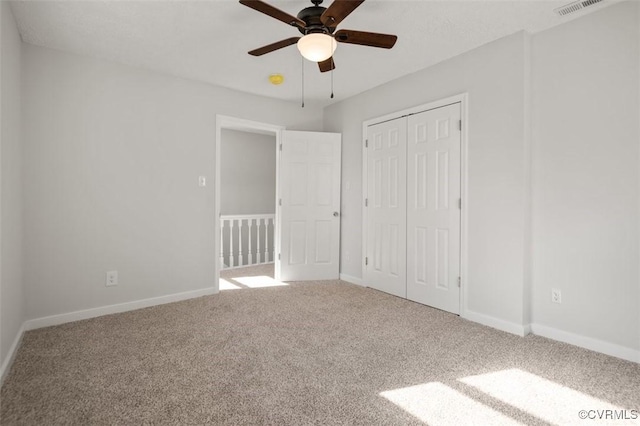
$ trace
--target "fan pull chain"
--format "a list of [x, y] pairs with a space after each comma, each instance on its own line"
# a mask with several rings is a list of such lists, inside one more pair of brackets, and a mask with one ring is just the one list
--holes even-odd
[[[333, 56], [331, 56], [330, 59], [331, 63], [330, 64], [331, 68], [330, 73], [331, 71], [331, 93], [330, 98], [333, 99], [334, 97], [334, 79], [333, 81], [335, 65], [334, 63]], [[334, 44], [334, 39], [332, 38], [328, 40], [330, 40], [330, 47], [331, 49], [333, 42]]]
[[[334, 78], [333, 80], [334, 74], [334, 69], [332, 69], [331, 72], [331, 93], [330, 98], [333, 99], [334, 97]], [[332, 62], [333, 64], [333, 60], [332, 58]]]
[[301, 83], [302, 101], [301, 106], [303, 109], [305, 105], [304, 100], [304, 59], [301, 55]]

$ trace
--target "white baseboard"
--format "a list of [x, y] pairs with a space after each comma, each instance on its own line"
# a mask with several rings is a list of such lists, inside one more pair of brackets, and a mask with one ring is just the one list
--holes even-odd
[[465, 319], [490, 327], [513, 334], [520, 336], [524, 336], [530, 333], [530, 329], [529, 325], [518, 324], [472, 311], [467, 310], [461, 313], [460, 316]]
[[349, 282], [349, 283], [365, 287], [363, 280], [360, 278], [354, 277], [346, 274], [340, 273], [339, 278], [343, 281]]
[[19, 329], [17, 334], [7, 354], [6, 358], [2, 364], [0, 368], [0, 388], [4, 382], [5, 378], [9, 371], [14, 360], [23, 337], [25, 329], [25, 323], [23, 323]]
[[580, 347], [633, 362], [640, 363], [640, 351], [627, 347], [588, 337], [560, 330], [535, 323], [531, 325], [531, 330], [533, 334]]
[[24, 327], [25, 330], [31, 330], [39, 328], [57, 325], [112, 314], [124, 312], [149, 307], [169, 303], [210, 295], [217, 293], [215, 288], [211, 287], [202, 289], [134, 301], [67, 313], [38, 318], [26, 321]]

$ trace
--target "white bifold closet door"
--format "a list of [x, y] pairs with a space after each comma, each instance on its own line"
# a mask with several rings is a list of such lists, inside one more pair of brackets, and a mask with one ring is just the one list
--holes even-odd
[[368, 165], [367, 249], [368, 263], [364, 274], [367, 285], [392, 294], [457, 314], [460, 309], [460, 264], [461, 132], [459, 126], [461, 117], [460, 104], [457, 103], [368, 127]]

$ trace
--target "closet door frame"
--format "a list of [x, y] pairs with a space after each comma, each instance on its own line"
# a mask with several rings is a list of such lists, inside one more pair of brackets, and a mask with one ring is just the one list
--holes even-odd
[[[366, 204], [369, 197], [368, 190], [368, 151], [366, 147], [367, 130], [369, 126], [410, 115], [454, 104], [460, 102], [462, 127], [461, 136], [461, 201], [462, 199], [460, 233], [460, 275], [461, 279], [460, 290], [460, 317], [467, 318], [468, 309], [467, 302], [469, 280], [467, 272], [468, 256], [468, 211], [466, 207], [468, 203], [468, 129], [469, 124], [468, 115], [468, 93], [463, 93], [454, 96], [427, 103], [367, 120], [362, 123], [362, 220], [362, 277], [365, 278], [366, 260], [368, 211]], [[364, 279], [362, 283], [366, 286]]]

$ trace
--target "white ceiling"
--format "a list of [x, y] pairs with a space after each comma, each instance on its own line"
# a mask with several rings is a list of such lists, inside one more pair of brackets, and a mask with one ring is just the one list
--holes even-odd
[[[286, 38], [300, 35], [296, 29], [242, 5], [235, 0], [185, 1], [39, 1], [23, 0], [11, 4], [24, 42], [92, 56], [269, 97], [300, 102], [302, 59], [294, 45], [260, 57], [251, 57], [246, 51]], [[329, 100], [331, 73], [320, 74], [316, 64], [305, 61], [305, 97], [308, 104], [327, 105], [442, 61], [504, 36], [523, 30], [535, 33], [599, 9], [616, 1], [609, 0], [567, 17], [558, 17], [552, 10], [572, 0], [504, 0], [500, 1], [472, 0], [421, 1], [367, 0], [340, 24], [338, 28], [397, 34], [399, 42], [390, 50], [343, 44], [339, 45], [334, 57], [337, 67], [333, 77], [336, 97], [333, 101]], [[293, 15], [311, 4], [308, 0], [270, 0], [271, 4]], [[283, 73], [286, 82], [279, 86], [270, 85], [267, 78], [272, 73]], [[323, 6], [327, 7], [332, 0], [325, 0]]]

